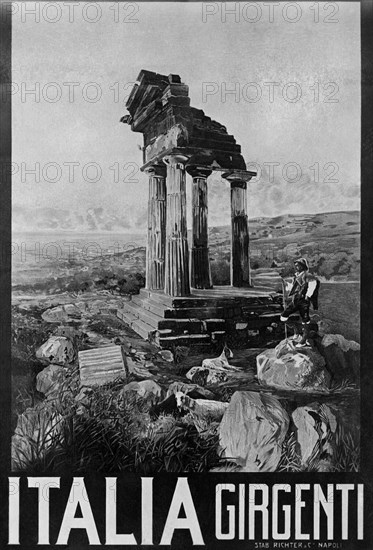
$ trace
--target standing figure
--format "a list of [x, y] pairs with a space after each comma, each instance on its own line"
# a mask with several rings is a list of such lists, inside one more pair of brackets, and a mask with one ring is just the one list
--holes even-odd
[[[295, 270], [295, 274], [292, 282], [292, 286], [289, 295], [291, 302], [284, 310], [280, 318], [280, 320], [286, 323], [294, 329], [294, 340], [299, 340], [295, 347], [303, 347], [307, 345], [311, 345], [308, 339], [312, 337], [310, 325], [311, 321], [309, 313], [311, 302], [314, 310], [318, 310], [318, 298], [319, 282], [316, 277], [309, 273], [308, 261], [304, 258], [300, 258], [294, 261]], [[301, 324], [302, 334], [300, 334], [299, 325], [297, 322], [288, 323], [289, 316], [295, 313], [299, 313], [301, 320]]]

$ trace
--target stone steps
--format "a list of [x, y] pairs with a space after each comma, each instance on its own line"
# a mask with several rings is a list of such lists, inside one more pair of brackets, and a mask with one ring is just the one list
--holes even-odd
[[281, 312], [264, 314], [258, 316], [258, 317], [255, 316], [249, 317], [247, 321], [249, 330], [250, 329], [257, 329], [266, 326], [270, 325], [272, 323], [278, 323], [281, 314]]
[[154, 333], [155, 329], [151, 326], [139, 319], [133, 323], [131, 328], [146, 340], [148, 340], [150, 335], [150, 334]]
[[141, 304], [133, 304], [129, 302], [124, 305], [123, 310], [130, 313], [148, 324], [154, 328], [152, 329], [158, 329], [158, 324], [163, 318], [154, 314], [149, 311], [144, 309]]
[[175, 346], [186, 346], [205, 345], [210, 346], [211, 342], [211, 336], [208, 334], [192, 334], [188, 335], [156, 336], [155, 342], [161, 347], [165, 349], [171, 349]]
[[262, 292], [249, 294], [248, 290], [244, 289], [241, 297], [239, 289], [230, 289], [231, 296], [227, 295], [226, 289], [221, 297], [219, 289], [204, 291], [193, 291], [190, 297], [177, 298], [168, 296], [156, 291], [141, 289], [140, 294], [132, 296], [132, 299], [124, 304], [122, 309], [117, 311], [117, 316], [145, 339], [153, 338], [158, 345], [164, 348], [171, 348], [176, 345], [205, 345], [225, 338], [227, 330], [243, 329], [235, 325], [247, 323], [247, 329], [258, 329], [269, 325], [274, 322], [278, 322], [282, 309], [280, 305], [275, 303], [270, 295], [265, 296]]
[[[144, 289], [140, 289], [140, 294], [132, 297], [138, 302], [144, 300], [162, 309], [194, 308], [197, 307], [230, 307], [234, 306], [241, 307], [246, 306], [251, 307], [261, 305], [268, 305], [273, 303], [271, 296], [269, 296], [269, 289], [265, 289], [265, 292], [250, 289], [250, 294], [247, 292], [240, 293], [237, 288], [232, 291], [232, 287], [227, 287], [230, 289], [229, 293], [222, 291], [214, 289], [205, 291], [201, 291], [193, 290], [193, 293], [187, 297], [171, 297], [157, 291], [151, 291]], [[225, 287], [219, 287], [220, 289]]]
[[155, 331], [154, 327], [146, 323], [140, 319], [130, 312], [126, 312], [122, 310], [117, 310], [117, 317], [128, 325], [143, 338], [146, 340], [149, 339], [149, 335]]
[[138, 296], [133, 296], [131, 301], [135, 304], [155, 315], [162, 318], [164, 317], [164, 313], [167, 308], [167, 306], [154, 302], [151, 299], [147, 298], [142, 298]]

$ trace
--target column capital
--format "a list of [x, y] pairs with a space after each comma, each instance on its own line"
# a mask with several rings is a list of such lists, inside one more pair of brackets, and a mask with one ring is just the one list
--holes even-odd
[[203, 167], [195, 165], [187, 165], [186, 167], [186, 171], [194, 178], [208, 178], [212, 172], [212, 170], [206, 167]]
[[172, 153], [162, 158], [163, 162], [168, 166], [171, 166], [180, 169], [185, 169], [186, 163], [187, 163], [189, 159], [190, 158], [180, 153]]
[[150, 176], [157, 177], [166, 177], [166, 167], [164, 163], [155, 163], [149, 166], [143, 171]]
[[234, 186], [239, 187], [245, 187], [247, 182], [257, 175], [256, 172], [240, 170], [229, 170], [229, 171], [222, 173], [222, 177], [228, 181]]

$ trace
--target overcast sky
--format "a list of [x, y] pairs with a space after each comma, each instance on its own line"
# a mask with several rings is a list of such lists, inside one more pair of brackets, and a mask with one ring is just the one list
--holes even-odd
[[[126, 113], [125, 100], [141, 68], [166, 74], [177, 73], [189, 87], [192, 106], [203, 109], [208, 116], [224, 124], [240, 145], [249, 169], [259, 168], [260, 180], [249, 184], [248, 209], [250, 217], [295, 213], [358, 209], [360, 182], [360, 10], [358, 3], [338, 3], [338, 13], [333, 13], [335, 4], [317, 3], [301, 3], [295, 7], [273, 6], [273, 19], [269, 7], [261, 4], [226, 4], [237, 9], [236, 15], [223, 14], [221, 4], [210, 3], [207, 9], [214, 13], [202, 17], [207, 4], [187, 3], [99, 4], [99, 12], [93, 5], [87, 10], [82, 3], [75, 7], [72, 21], [71, 7], [61, 4], [59, 13], [53, 6], [43, 13], [43, 3], [39, 4], [40, 21], [19, 7], [13, 18], [13, 156], [16, 164], [13, 191], [13, 204], [23, 207], [54, 207], [80, 212], [100, 207], [113, 214], [127, 217], [129, 226], [134, 229], [146, 226], [147, 177], [136, 170], [142, 159], [142, 135], [131, 132], [130, 127], [118, 121]], [[211, 225], [228, 223], [229, 217], [229, 190], [218, 174], [209, 180], [209, 213]], [[40, 163], [40, 183], [24, 171]], [[83, 168], [88, 163], [97, 163], [103, 174], [93, 183], [97, 172], [94, 166]], [[25, 91], [40, 88], [40, 99]], [[48, 163], [58, 163], [59, 172]], [[225, 94], [225, 90], [236, 90], [233, 94]]]

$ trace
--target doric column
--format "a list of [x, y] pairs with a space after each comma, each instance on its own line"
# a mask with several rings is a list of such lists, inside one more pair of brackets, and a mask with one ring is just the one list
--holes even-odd
[[145, 170], [149, 177], [148, 223], [146, 263], [146, 288], [150, 290], [164, 290], [165, 252], [166, 222], [166, 168], [164, 164], [155, 164]]
[[187, 168], [188, 173], [192, 176], [193, 180], [192, 187], [192, 243], [191, 266], [191, 287], [201, 289], [207, 289], [212, 287], [208, 243], [208, 208], [207, 177], [211, 174], [211, 170], [191, 166]]
[[231, 188], [231, 230], [232, 234], [231, 241], [231, 285], [237, 287], [250, 286], [249, 248], [249, 239], [247, 210], [247, 181], [251, 176], [245, 177], [239, 172], [233, 172], [221, 174], [226, 179], [230, 182]]
[[189, 273], [189, 259], [187, 235], [186, 204], [186, 184], [185, 163], [188, 159], [184, 156], [175, 154], [168, 156], [163, 159], [167, 166], [167, 200], [166, 245], [165, 268], [165, 293], [171, 296], [186, 296], [190, 294]]

